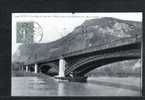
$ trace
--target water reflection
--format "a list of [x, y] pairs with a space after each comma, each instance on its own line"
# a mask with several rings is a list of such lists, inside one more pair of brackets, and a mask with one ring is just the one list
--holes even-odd
[[48, 78], [32, 77], [13, 77], [12, 80], [12, 96], [122, 96], [120, 95], [127, 96], [138, 96], [140, 95], [140, 91], [126, 89], [122, 88], [118, 88], [111, 86], [103, 85], [99, 83], [99, 84], [90, 81], [86, 83], [71, 82], [65, 81], [59, 82], [52, 78]]
[[63, 96], [65, 93], [64, 89], [65, 90], [64, 88], [65, 84], [61, 82], [59, 82], [58, 85], [58, 96]]

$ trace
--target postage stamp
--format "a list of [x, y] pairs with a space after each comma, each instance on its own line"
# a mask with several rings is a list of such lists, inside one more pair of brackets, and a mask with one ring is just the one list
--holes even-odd
[[[38, 42], [41, 41], [43, 34], [41, 26], [37, 23], [35, 22], [29, 21], [31, 22], [17, 22], [16, 25], [16, 35], [17, 39], [16, 42], [19, 43], [27, 43], [25, 44], [29, 43], [27, 44], [31, 43], [34, 43], [34, 41], [38, 41]], [[34, 38], [36, 39], [37, 36], [37, 40], [33, 40], [35, 39]]]

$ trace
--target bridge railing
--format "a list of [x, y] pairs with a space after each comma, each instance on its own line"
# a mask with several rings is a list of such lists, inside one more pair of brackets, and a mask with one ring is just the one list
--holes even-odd
[[77, 55], [77, 54], [81, 53], [81, 54], [90, 52], [104, 49], [109, 48], [110, 48], [123, 45], [133, 43], [140, 41], [142, 40], [140, 38], [142, 37], [125, 37], [127, 38], [122, 38], [115, 40], [113, 40], [109, 42], [97, 45], [87, 48], [75, 51], [71, 52], [70, 52], [63, 54], [65, 57], [73, 55]]

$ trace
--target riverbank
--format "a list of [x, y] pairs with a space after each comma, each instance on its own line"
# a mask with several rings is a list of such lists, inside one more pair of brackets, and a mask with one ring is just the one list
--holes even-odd
[[51, 77], [42, 73], [35, 73], [31, 72], [19, 71], [12, 71], [12, 75], [11, 73], [12, 77]]
[[110, 82], [117, 83], [130, 85], [139, 86], [141, 83], [141, 77], [105, 77], [101, 76], [103, 77], [90, 77], [89, 76], [88, 81], [101, 81]]

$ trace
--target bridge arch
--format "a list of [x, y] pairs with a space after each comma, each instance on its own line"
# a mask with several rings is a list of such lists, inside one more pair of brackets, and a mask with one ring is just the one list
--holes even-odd
[[140, 51], [138, 51], [132, 50], [134, 51], [126, 52], [117, 52], [113, 54], [111, 53], [103, 55], [96, 55], [83, 59], [80, 60], [71, 66], [70, 68], [66, 69], [65, 74], [68, 75], [73, 72], [76, 76], [83, 75], [84, 75], [89, 72], [98, 67], [100, 67], [104, 65], [116, 62], [127, 60], [139, 59], [140, 57]]
[[46, 63], [48, 64], [43, 64], [39, 65], [39, 72], [52, 76], [57, 74], [58, 70], [57, 72], [58, 68], [58, 66], [56, 64], [50, 63]]

